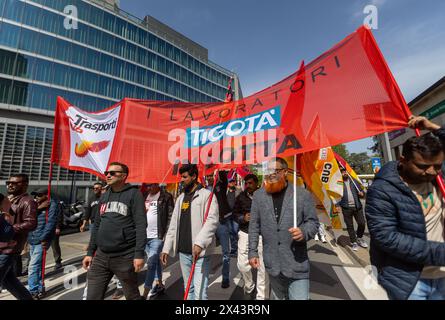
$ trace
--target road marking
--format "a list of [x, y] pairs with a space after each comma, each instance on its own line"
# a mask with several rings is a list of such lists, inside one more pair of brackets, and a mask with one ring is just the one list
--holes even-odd
[[331, 234], [329, 233], [331, 232], [325, 232], [327, 240], [329, 245], [336, 254], [340, 261], [345, 265], [354, 265], [353, 261], [351, 260], [343, 250], [343, 249], [338, 246], [333, 246], [331, 243], [331, 241], [335, 241], [335, 240]]

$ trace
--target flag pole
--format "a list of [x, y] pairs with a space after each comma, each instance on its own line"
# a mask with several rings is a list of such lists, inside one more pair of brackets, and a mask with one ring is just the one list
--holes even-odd
[[297, 228], [297, 157], [295, 154], [294, 159], [294, 169], [293, 176], [294, 192], [293, 196], [294, 196], [293, 216], [293, 222], [294, 228]]
[[[216, 185], [218, 178], [219, 169], [216, 169], [214, 175], [215, 175], [212, 192], [211, 192], [206, 210], [203, 221], [203, 225], [204, 225], [208, 216]], [[192, 279], [193, 279], [196, 263], [198, 259], [198, 256], [194, 257], [193, 262], [191, 268], [190, 274], [188, 278], [187, 284], [184, 295], [184, 300], [187, 300], [191, 284]]]
[[[51, 158], [50, 162], [49, 175], [48, 188], [48, 192], [47, 196], [49, 201], [49, 205], [46, 209], [45, 218], [46, 224], [48, 224], [49, 215], [49, 211], [51, 204], [51, 187], [52, 183], [53, 167], [53, 162]], [[47, 251], [46, 247], [43, 248], [42, 265], [42, 269], [41, 273], [42, 279], [42, 286], [44, 289], [45, 285], [45, 277], [46, 257]], [[59, 214], [58, 211], [57, 214]]]

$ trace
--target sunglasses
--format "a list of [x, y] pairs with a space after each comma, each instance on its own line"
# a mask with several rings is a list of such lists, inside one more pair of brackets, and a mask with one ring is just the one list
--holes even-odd
[[17, 182], [11, 181], [6, 181], [5, 184], [8, 185], [17, 185], [22, 183], [22, 181]]
[[106, 176], [108, 176], [109, 173], [111, 176], [114, 176], [118, 173], [123, 173], [123, 171], [105, 171], [104, 174]]

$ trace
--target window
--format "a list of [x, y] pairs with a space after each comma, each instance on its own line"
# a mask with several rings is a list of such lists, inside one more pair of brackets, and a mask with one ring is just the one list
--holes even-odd
[[112, 74], [112, 68], [113, 58], [110, 56], [106, 54], [101, 53], [100, 64], [100, 71], [107, 74]]
[[112, 81], [110, 78], [106, 77], [100, 77], [99, 86], [98, 90], [100, 95], [107, 96], [112, 96], [111, 91]]
[[89, 29], [88, 32], [88, 44], [96, 48], [100, 48], [101, 43], [102, 39], [101, 41], [102, 32], [100, 32], [96, 29], [91, 27], [86, 27]]
[[132, 61], [136, 61], [136, 46], [130, 43], [127, 43], [126, 58], [127, 59]]
[[136, 69], [135, 65], [134, 65], [130, 63], [126, 63], [125, 72], [125, 79], [129, 81], [134, 82], [136, 81], [135, 76], [136, 78]]
[[131, 23], [128, 23], [128, 39], [134, 42], [139, 42], [138, 35], [138, 29], [140, 29]]
[[53, 57], [59, 60], [61, 60], [67, 62], [71, 62], [72, 60], [72, 54], [73, 52], [72, 47], [76, 47], [78, 45], [58, 39], [55, 39], [55, 46], [56, 47], [52, 48], [53, 52]]
[[24, 3], [20, 1], [14, 0], [8, 0], [5, 5], [3, 16], [8, 19], [19, 22], [21, 22], [22, 13], [24, 5]]
[[99, 70], [100, 68], [100, 53], [97, 52], [97, 51], [87, 48], [86, 49], [86, 67], [95, 70]]
[[[84, 79], [84, 71], [80, 69], [74, 68], [72, 68], [72, 67], [68, 69], [68, 73], [70, 81], [69, 80], [68, 87], [75, 89], [80, 90], [84, 89], [82, 85], [82, 83]], [[93, 88], [89, 89], [92, 90], [92, 89]]]
[[14, 81], [13, 85], [13, 89], [10, 101], [11, 104], [19, 106], [27, 106], [28, 98], [28, 88], [29, 84], [24, 82], [16, 81]]
[[19, 49], [34, 53], [38, 51], [39, 39], [38, 34], [30, 30], [24, 29], [23, 29], [20, 36], [19, 46]]
[[102, 27], [103, 27], [104, 23], [103, 24], [104, 11], [92, 5], [90, 5], [89, 8], [90, 13], [90, 17], [89, 22], [97, 26]]
[[44, 56], [53, 57], [54, 57], [55, 53], [54, 46], [55, 48], [55, 43], [56, 39], [53, 37], [43, 34], [34, 33], [34, 38], [37, 38], [37, 34], [38, 36], [39, 46], [37, 52], [38, 53]]
[[20, 30], [20, 28], [6, 23], [2, 23], [0, 27], [1, 27], [0, 32], [0, 44], [6, 46], [14, 48], [17, 48], [19, 40]]
[[112, 53], [113, 53], [114, 47], [114, 41], [115, 37], [107, 33], [103, 32], [102, 33], [102, 37], [101, 46], [102, 50]]
[[103, 28], [109, 31], [114, 32], [115, 16], [111, 14], [107, 13], [109, 12], [104, 12], [103, 21]]
[[166, 42], [164, 40], [160, 39], [158, 40], [159, 42], [159, 46], [158, 51], [161, 55], [165, 56], [166, 54]]
[[[17, 57], [16, 66], [14, 74], [16, 76], [24, 78], [32, 79], [32, 71], [34, 66], [38, 60], [38, 59], [20, 54], [18, 54]], [[13, 65], [14, 64], [11, 64], [11, 69]], [[0, 68], [1, 66], [1, 61], [0, 63]]]
[[27, 25], [39, 28], [39, 20], [41, 16], [41, 11], [43, 10], [32, 5], [25, 5], [25, 7], [23, 11], [22, 22]]
[[0, 78], [0, 103], [5, 103], [9, 102], [7, 100], [9, 96], [9, 92], [12, 82], [11, 80], [7, 79]]
[[32, 79], [39, 81], [48, 83], [52, 83], [53, 81], [52, 73], [54, 65], [52, 62], [46, 60], [40, 59], [37, 60], [35, 64], [34, 68], [32, 68]]
[[[16, 54], [12, 52], [4, 50], [0, 50], [0, 73], [11, 75], [13, 74], [13, 68], [16, 56]], [[19, 62], [22, 62], [19, 67], [20, 71], [20, 73], [24, 73], [24, 70], [26, 73], [26, 65], [25, 60], [24, 62], [23, 59]]]
[[114, 58], [113, 71], [113, 75], [117, 77], [122, 78], [124, 77], [124, 63], [122, 60]]
[[128, 31], [127, 22], [124, 20], [117, 17], [116, 18], [115, 29], [115, 33], [125, 38], [128, 37]]
[[68, 72], [67, 67], [64, 65], [59, 64], [55, 63], [54, 66], [54, 76], [53, 78], [54, 84], [65, 87], [68, 86], [69, 75]]
[[83, 86], [82, 90], [94, 93], [100, 94], [99, 89], [99, 79], [103, 80], [103, 77], [99, 76], [96, 74], [91, 72], [85, 71], [84, 73]]
[[71, 61], [74, 64], [81, 66], [84, 66], [85, 64], [86, 48], [73, 43], [71, 47], [71, 53], [72, 53], [70, 62]]
[[126, 49], [126, 42], [121, 39], [116, 37], [115, 39], [114, 50], [114, 54], [120, 57], [125, 57]]

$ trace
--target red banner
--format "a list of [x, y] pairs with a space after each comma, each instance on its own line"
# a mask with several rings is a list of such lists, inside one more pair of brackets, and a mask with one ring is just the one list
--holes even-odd
[[130, 169], [129, 182], [175, 182], [178, 178], [178, 163], [187, 161], [211, 167], [231, 167], [262, 162], [273, 156], [288, 156], [364, 138], [406, 127], [410, 111], [370, 31], [362, 27], [308, 65], [302, 64], [298, 71], [274, 85], [242, 100], [225, 103], [193, 103], [150, 101], [125, 99], [109, 109], [93, 114], [80, 111], [59, 97], [57, 105], [53, 161], [67, 168], [101, 173], [110, 161], [119, 161], [127, 164]]

